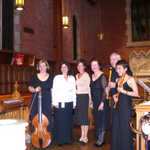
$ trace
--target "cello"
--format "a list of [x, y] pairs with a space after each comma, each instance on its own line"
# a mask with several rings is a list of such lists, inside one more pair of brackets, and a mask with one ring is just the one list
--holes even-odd
[[49, 146], [51, 142], [51, 136], [49, 132], [47, 131], [47, 127], [49, 123], [49, 121], [47, 117], [42, 113], [42, 92], [40, 91], [38, 95], [38, 114], [34, 117], [32, 121], [32, 125], [33, 125], [35, 130], [34, 131], [31, 135], [31, 139], [32, 145], [36, 147], [37, 148], [45, 148]]

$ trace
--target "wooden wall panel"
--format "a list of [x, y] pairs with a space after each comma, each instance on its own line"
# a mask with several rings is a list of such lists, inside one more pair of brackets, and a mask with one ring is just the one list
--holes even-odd
[[18, 89], [21, 93], [25, 93], [28, 92], [27, 85], [27, 84], [30, 79], [32, 75], [35, 71], [34, 67], [24, 66], [21, 67], [9, 65], [4, 65], [0, 64], [0, 94], [9, 94], [13, 92], [13, 88], [15, 83], [15, 81], [17, 81], [19, 85], [19, 89]]

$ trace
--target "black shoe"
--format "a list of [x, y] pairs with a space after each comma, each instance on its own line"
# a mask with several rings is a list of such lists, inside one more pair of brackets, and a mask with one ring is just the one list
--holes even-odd
[[60, 147], [64, 144], [58, 144], [59, 148]]
[[87, 144], [89, 142], [80, 141], [80, 145], [83, 146]]
[[72, 142], [66, 142], [63, 144], [68, 145], [72, 145]]
[[75, 141], [78, 143], [82, 142], [78, 139], [78, 140]]
[[104, 145], [105, 143], [104, 142], [100, 144], [96, 143], [93, 145], [96, 147], [100, 147]]

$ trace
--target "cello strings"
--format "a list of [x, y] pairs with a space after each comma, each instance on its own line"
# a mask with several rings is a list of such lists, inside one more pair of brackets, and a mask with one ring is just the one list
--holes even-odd
[[29, 119], [30, 113], [33, 106], [34, 100], [35, 102], [35, 97], [36, 97], [38, 92], [37, 91], [34, 95], [30, 108], [28, 116], [28, 120]]

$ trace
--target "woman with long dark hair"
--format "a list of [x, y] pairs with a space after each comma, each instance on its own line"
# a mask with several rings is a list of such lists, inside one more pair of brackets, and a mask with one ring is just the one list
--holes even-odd
[[52, 96], [52, 103], [54, 107], [54, 139], [56, 143], [60, 146], [63, 144], [69, 144], [71, 143], [73, 139], [72, 128], [72, 112], [76, 105], [76, 89], [75, 78], [71, 75], [70, 74], [70, 65], [66, 62], [62, 62], [60, 65], [60, 74], [55, 76], [54, 79], [53, 83]]

